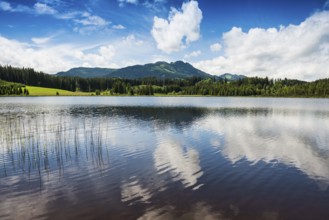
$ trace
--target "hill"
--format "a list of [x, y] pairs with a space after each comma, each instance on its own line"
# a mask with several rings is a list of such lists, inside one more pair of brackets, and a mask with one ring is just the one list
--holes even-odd
[[55, 75], [60, 76], [73, 77], [92, 78], [102, 78], [116, 70], [117, 69], [107, 68], [91, 68], [83, 67], [79, 67], [77, 68], [73, 68], [67, 71], [60, 72]]
[[184, 79], [193, 77], [204, 78], [209, 78], [224, 79], [227, 81], [234, 81], [246, 78], [246, 76], [227, 73], [223, 74], [219, 76], [215, 76], [204, 72], [194, 67], [190, 64], [182, 61], [178, 61], [169, 63], [161, 61], [163, 62], [150, 63], [143, 65], [135, 65], [117, 69], [109, 68], [89, 68], [83, 67], [73, 68], [69, 70], [64, 72], [60, 72], [55, 75], [60, 76], [70, 77], [93, 78], [110, 78], [133, 79], [149, 78], [164, 79]]
[[122, 78], [133, 79], [144, 78], [148, 78], [152, 77], [160, 79], [166, 78], [167, 79], [178, 79], [194, 77], [198, 77], [203, 78], [212, 77], [212, 75], [206, 73], [193, 67], [191, 64], [180, 61], [170, 63], [164, 62], [157, 62], [153, 64], [138, 65], [122, 68], [115, 71], [107, 75], [107, 77]]
[[[275, 79], [256, 77], [249, 77], [234, 81], [222, 80], [218, 77], [212, 76], [207, 78], [191, 77], [183, 79], [157, 78], [124, 79], [116, 78], [96, 78], [64, 77], [51, 75], [36, 71], [30, 68], [20, 68], [0, 65], [0, 93], [3, 95], [28, 95], [28, 91], [32, 95], [67, 95], [73, 95], [62, 90], [72, 91], [76, 96], [78, 92], [85, 92], [80, 95], [87, 95], [93, 93], [107, 95], [152, 95], [156, 94], [167, 95], [200, 95], [223, 96], [260, 96], [283, 97], [329, 97], [329, 79], [322, 79], [311, 82], [306, 82], [294, 79]], [[187, 64], [178, 62], [169, 64], [174, 68], [168, 70], [168, 65], [165, 63], [155, 63], [158, 65], [151, 65], [151, 67], [160, 67], [162, 72], [164, 68], [169, 72], [176, 72], [180, 67], [186, 68]], [[227, 75], [226, 73], [225, 77], [234, 78], [233, 74]], [[181, 70], [181, 74], [185, 73]]]
[[144, 78], [171, 79], [181, 79], [193, 77], [208, 78], [213, 76], [198, 69], [194, 68], [191, 64], [180, 61], [170, 63], [164, 62], [159, 62], [142, 65], [138, 65], [130, 66], [118, 69], [102, 68], [82, 68], [82, 67], [70, 69], [69, 71], [64, 72], [60, 72], [55, 75], [59, 76], [78, 76], [84, 78], [111, 78], [134, 79]]

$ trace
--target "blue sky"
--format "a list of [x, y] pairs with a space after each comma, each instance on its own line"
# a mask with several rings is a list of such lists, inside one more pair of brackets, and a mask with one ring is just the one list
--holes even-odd
[[312, 80], [319, 78], [329, 77], [328, 65], [329, 61], [329, 1], [323, 0], [220, 0], [216, 1], [206, 0], [200, 1], [178, 0], [11, 0], [0, 0], [0, 65], [8, 65], [30, 67], [49, 73], [54, 73], [79, 66], [92, 67], [96, 66], [117, 68], [130, 65], [154, 62], [183, 60], [211, 74], [220, 74], [228, 72], [253, 76], [285, 77]]

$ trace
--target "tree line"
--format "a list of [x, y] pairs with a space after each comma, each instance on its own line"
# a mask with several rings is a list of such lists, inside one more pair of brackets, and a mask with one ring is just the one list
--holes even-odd
[[[201, 80], [201, 78], [181, 79], [161, 79], [161, 80], [154, 78], [132, 79], [108, 78], [91, 78], [69, 77], [56, 76], [36, 71], [31, 68], [20, 68], [9, 66], [0, 66], [0, 79], [10, 82], [20, 83], [26, 85], [61, 89], [70, 91], [93, 92], [100, 91], [108, 93], [109, 95], [116, 94], [143, 95], [152, 95], [157, 92], [162, 93], [169, 93], [180, 90], [181, 87], [191, 86], [196, 82]], [[164, 87], [164, 89], [159, 89], [159, 87]]]
[[[273, 79], [257, 77], [252, 77], [244, 78], [234, 81], [230, 81], [216, 77], [204, 79], [205, 78], [195, 77], [183, 79], [160, 79], [154, 78], [132, 79], [108, 78], [94, 78], [64, 77], [51, 75], [36, 71], [30, 68], [19, 68], [8, 66], [0, 66], [0, 79], [11, 82], [19, 83], [23, 85], [36, 86], [61, 89], [72, 91], [95, 92], [97, 96], [101, 94], [110, 95], [122, 94], [133, 95], [152, 95], [156, 94], [171, 95], [200, 95], [223, 96], [266, 96], [289, 97], [329, 97], [329, 79], [322, 79], [311, 82], [307, 82], [298, 80], [284, 79]], [[15, 94], [20, 91], [18, 86], [11, 86], [11, 94]], [[24, 89], [21, 87], [22, 93], [18, 94], [24, 94]], [[9, 91], [8, 85], [6, 90]]]
[[4, 81], [0, 79], [0, 95], [29, 95], [29, 93], [28, 89], [25, 88], [25, 85], [19, 83], [15, 83]]

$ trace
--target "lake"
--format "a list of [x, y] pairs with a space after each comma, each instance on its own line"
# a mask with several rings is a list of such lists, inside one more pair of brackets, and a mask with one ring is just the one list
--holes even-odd
[[2, 97], [0, 103], [0, 219], [167, 219], [304, 219], [329, 219], [329, 99], [249, 98], [183, 97]]

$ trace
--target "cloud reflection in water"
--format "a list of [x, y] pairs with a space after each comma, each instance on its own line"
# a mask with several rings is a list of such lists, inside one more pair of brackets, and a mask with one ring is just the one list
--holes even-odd
[[200, 186], [194, 186], [197, 184], [199, 179], [203, 174], [200, 166], [199, 153], [195, 149], [189, 148], [184, 151], [184, 147], [185, 143], [182, 143], [182, 140], [174, 139], [169, 136], [162, 136], [158, 141], [156, 149], [154, 153], [154, 159], [155, 167], [159, 175], [168, 172], [174, 179], [182, 181], [182, 182], [185, 187], [189, 187], [193, 186], [197, 188]]
[[300, 170], [311, 178], [318, 181], [321, 187], [325, 190], [329, 185], [329, 126], [328, 121], [320, 117], [314, 117], [314, 115], [300, 114], [279, 114], [275, 113], [268, 115], [259, 116], [255, 117], [251, 115], [235, 115], [228, 117], [223, 117], [217, 114], [204, 118], [196, 123], [207, 133], [213, 133], [211, 143], [220, 149], [221, 154], [228, 159], [234, 164], [242, 159], [246, 159], [254, 164], [260, 161], [271, 163], [275, 162], [294, 167]]

